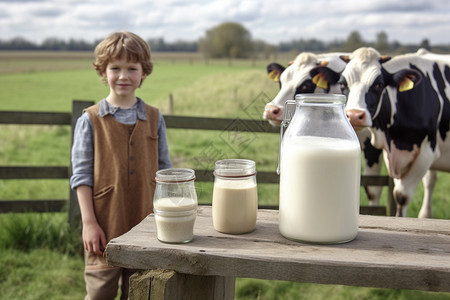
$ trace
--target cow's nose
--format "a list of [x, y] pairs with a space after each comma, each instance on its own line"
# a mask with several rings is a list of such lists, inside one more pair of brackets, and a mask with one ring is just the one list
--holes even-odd
[[273, 117], [278, 117], [280, 115], [281, 109], [277, 107], [275, 107], [271, 109], [271, 113]]
[[356, 110], [349, 110], [345, 112], [349, 121], [353, 127], [359, 127], [366, 126], [366, 113], [362, 111]]
[[265, 114], [263, 115], [266, 115], [268, 119], [278, 119], [281, 113], [281, 109], [279, 107], [272, 105], [266, 105], [265, 110]]

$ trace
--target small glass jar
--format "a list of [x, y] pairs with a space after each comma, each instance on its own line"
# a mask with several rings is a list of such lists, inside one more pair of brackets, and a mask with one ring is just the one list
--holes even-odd
[[194, 183], [195, 179], [195, 173], [192, 169], [176, 168], [170, 168], [157, 171], [156, 176], [156, 185], [153, 202], [155, 219], [157, 230], [157, 236], [158, 240], [168, 243], [185, 243], [190, 242], [193, 238], [193, 229], [197, 212], [197, 196]]
[[250, 232], [255, 229], [257, 216], [258, 202], [255, 161], [240, 159], [226, 159], [215, 162], [215, 174], [212, 204], [212, 214], [214, 229], [220, 232], [231, 234], [240, 234]]

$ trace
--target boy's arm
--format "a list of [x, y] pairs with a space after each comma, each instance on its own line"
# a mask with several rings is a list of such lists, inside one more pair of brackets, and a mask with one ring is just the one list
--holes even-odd
[[94, 210], [92, 192], [92, 186], [82, 185], [76, 188], [81, 214], [82, 224], [82, 237], [84, 246], [87, 251], [98, 255], [102, 255], [106, 247], [106, 238], [104, 232], [98, 223]]
[[89, 252], [101, 255], [106, 246], [106, 238], [104, 232], [99, 225], [95, 213], [93, 205], [92, 187], [93, 181], [93, 129], [88, 115], [85, 111], [77, 121], [74, 133], [74, 140], [72, 150], [72, 166], [73, 174], [70, 181], [71, 187], [76, 189], [79, 204], [81, 213], [82, 223], [82, 236], [84, 248]]
[[167, 138], [166, 133], [166, 126], [165, 121], [161, 113], [161, 112], [158, 111], [158, 160], [159, 158], [158, 165], [158, 169], [172, 168], [172, 163], [170, 158]]

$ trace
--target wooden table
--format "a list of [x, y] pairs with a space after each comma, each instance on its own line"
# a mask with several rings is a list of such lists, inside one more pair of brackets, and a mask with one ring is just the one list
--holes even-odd
[[135, 274], [130, 281], [130, 299], [234, 299], [234, 277], [242, 277], [277, 280], [372, 287], [410, 289], [450, 292], [450, 220], [401, 218], [361, 215], [359, 232], [357, 238], [349, 243], [335, 245], [319, 245], [294, 242], [284, 238], [278, 231], [278, 210], [259, 210], [257, 223], [255, 231], [241, 235], [228, 235], [215, 231], [212, 224], [211, 206], [200, 206], [194, 229], [194, 240], [186, 244], [168, 244], [159, 242], [156, 237], [156, 227], [153, 215], [149, 216], [129, 232], [111, 241], [106, 247], [106, 258], [111, 265], [136, 269], [147, 270]]

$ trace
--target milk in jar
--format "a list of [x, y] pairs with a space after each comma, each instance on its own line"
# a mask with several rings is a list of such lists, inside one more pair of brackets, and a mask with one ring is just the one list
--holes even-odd
[[359, 197], [360, 171], [360, 149], [358, 144], [335, 138], [302, 136], [289, 139], [283, 147], [283, 156], [281, 162], [280, 186], [279, 229], [282, 235], [296, 240], [323, 243], [345, 242], [354, 239], [358, 231]]
[[157, 228], [157, 236], [158, 240], [170, 243], [180, 243], [190, 241], [193, 239], [193, 229], [196, 217], [197, 204], [190, 198], [177, 197], [173, 198], [161, 198], [154, 204], [155, 220]]
[[156, 172], [156, 186], [153, 201], [154, 215], [157, 231], [157, 239], [162, 242], [171, 243], [186, 243], [193, 240], [193, 235], [194, 225], [197, 213], [197, 196], [194, 183], [195, 178], [195, 174], [194, 170], [183, 168], [170, 168], [160, 170]]
[[216, 162], [214, 174], [215, 176], [212, 201], [212, 211], [213, 225], [216, 230], [223, 233], [234, 234], [241, 234], [250, 232], [254, 230], [256, 225], [258, 205], [256, 174], [255, 162], [251, 160], [241, 159], [224, 159]]
[[[279, 167], [280, 181], [279, 214], [279, 231], [286, 238], [297, 241], [326, 244], [349, 242], [356, 237], [358, 232], [361, 154], [359, 141], [345, 114], [344, 106], [347, 98], [343, 95], [323, 94], [302, 94], [296, 96], [296, 101], [288, 100], [281, 126]], [[295, 104], [295, 114], [287, 113], [289, 104]]]
[[213, 224], [217, 231], [234, 234], [249, 232], [255, 228], [257, 214], [256, 213], [258, 205], [257, 190], [257, 184], [252, 180], [216, 180], [213, 190]]

